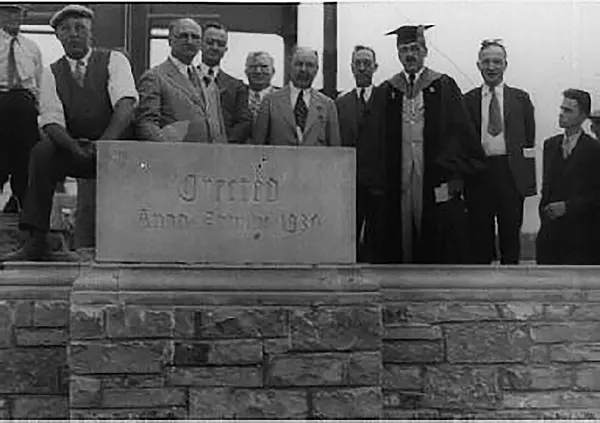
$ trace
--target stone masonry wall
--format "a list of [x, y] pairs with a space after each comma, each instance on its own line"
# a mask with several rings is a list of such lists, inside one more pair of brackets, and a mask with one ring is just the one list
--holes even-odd
[[0, 419], [26, 419], [69, 418], [68, 391], [67, 352], [69, 317], [69, 299], [71, 286], [77, 274], [76, 269], [70, 268], [45, 269], [41, 266], [36, 269], [7, 270], [2, 272], [0, 281]]
[[174, 269], [100, 271], [75, 283], [71, 313], [71, 344], [69, 358], [71, 374], [71, 418], [178, 418], [201, 419], [236, 418], [376, 418], [381, 416], [381, 349], [382, 331], [381, 312], [376, 284], [355, 279], [350, 272], [337, 271], [213, 270]]

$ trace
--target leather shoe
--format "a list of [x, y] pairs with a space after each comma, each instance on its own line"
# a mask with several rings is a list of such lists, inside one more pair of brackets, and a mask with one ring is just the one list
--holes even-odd
[[5, 262], [12, 261], [45, 261], [51, 255], [51, 251], [45, 233], [35, 231], [33, 234], [31, 234], [20, 249], [12, 253], [10, 253], [2, 257], [1, 261]]

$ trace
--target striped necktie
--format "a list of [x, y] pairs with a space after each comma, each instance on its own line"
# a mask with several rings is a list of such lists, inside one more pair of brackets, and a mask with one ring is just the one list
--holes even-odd
[[75, 66], [75, 70], [73, 74], [73, 77], [77, 83], [80, 87], [83, 87], [84, 83], [85, 73], [85, 65], [83, 61], [82, 60], [78, 60]]
[[297, 99], [296, 104], [294, 109], [294, 113], [297, 126], [303, 131], [305, 127], [308, 113], [308, 108], [304, 99], [303, 90], [300, 90]]
[[251, 93], [249, 97], [249, 110], [255, 119], [261, 102], [260, 93], [257, 91], [250, 90]]

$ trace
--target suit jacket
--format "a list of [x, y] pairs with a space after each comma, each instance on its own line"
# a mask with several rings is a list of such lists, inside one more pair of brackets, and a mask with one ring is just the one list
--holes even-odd
[[[356, 147], [360, 129], [364, 121], [364, 116], [359, 116], [359, 101], [355, 88], [339, 97], [335, 101], [338, 113], [342, 146], [351, 147]], [[365, 113], [372, 103], [373, 99], [373, 95], [371, 95], [367, 103], [367, 107]]]
[[169, 58], [162, 63], [145, 72], [139, 82], [139, 92], [140, 96], [136, 119], [138, 137], [143, 140], [156, 141], [164, 141], [161, 128], [178, 121], [192, 121], [193, 131], [199, 142], [209, 142], [207, 122], [205, 112], [206, 104], [202, 93], [193, 86], [188, 78], [180, 72], [176, 65]]
[[[544, 143], [542, 195], [539, 206], [541, 226], [538, 238], [543, 240], [548, 239], [548, 243], [554, 244], [546, 247], [554, 249], [562, 248], [566, 254], [577, 255], [576, 260], [582, 260], [587, 256], [586, 263], [597, 262], [598, 232], [598, 221], [597, 217], [600, 210], [600, 144], [590, 136], [584, 133], [580, 137], [563, 169], [556, 168], [562, 154], [562, 134], [550, 138]], [[552, 221], [546, 218], [543, 212], [544, 207], [554, 201], [566, 201], [566, 213], [561, 217]], [[551, 237], [547, 238], [549, 233]]]
[[248, 108], [248, 90], [243, 81], [233, 77], [220, 69], [216, 78], [216, 83], [220, 91], [220, 98], [223, 118], [228, 142], [233, 143], [244, 143], [252, 133], [252, 117]]
[[[519, 193], [524, 196], [532, 196], [537, 194], [535, 168], [535, 159], [524, 157], [523, 148], [533, 148], [535, 144], [535, 129], [534, 108], [527, 93], [519, 89], [510, 87], [505, 84], [503, 94], [504, 133], [509, 164], [512, 173]], [[482, 96], [481, 87], [477, 87], [467, 93], [464, 98], [467, 109], [477, 132], [479, 141], [481, 142], [481, 129], [482, 113], [481, 106]]]
[[309, 90], [311, 96], [307, 119], [301, 143], [297, 134], [293, 107], [291, 103], [291, 91], [288, 85], [283, 88], [266, 96], [262, 101], [254, 127], [253, 136], [253, 143], [260, 145], [292, 145], [315, 146], [341, 146], [337, 111], [334, 101], [314, 89]]

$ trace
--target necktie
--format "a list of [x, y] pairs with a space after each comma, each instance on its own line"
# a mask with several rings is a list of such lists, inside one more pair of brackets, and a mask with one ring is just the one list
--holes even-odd
[[16, 37], [13, 37], [10, 43], [8, 60], [7, 71], [8, 82], [9, 88], [15, 88], [20, 87], [22, 82], [18, 71], [16, 63], [15, 50], [15, 45], [18, 41]]
[[206, 86], [210, 85], [211, 82], [214, 76], [214, 72], [213, 68], [209, 68], [208, 73], [207, 75], [203, 77], [203, 80]]
[[409, 92], [408, 90], [409, 97], [413, 97], [414, 88], [416, 76], [415, 74], [409, 74], [408, 79], [409, 83], [408, 88]]
[[360, 91], [360, 101], [363, 108], [366, 108], [365, 88], [361, 88]]
[[261, 101], [260, 95], [258, 91], [251, 91], [251, 94], [249, 98], [249, 109], [253, 117], [255, 118], [259, 108]]
[[297, 126], [303, 131], [305, 127], [307, 118], [308, 110], [307, 106], [304, 100], [303, 90], [301, 90], [297, 98], [296, 105], [295, 103], [294, 113]]
[[562, 147], [564, 160], [565, 158], [566, 160], [569, 156], [571, 152], [571, 146], [570, 139], [565, 135], [563, 139]]
[[496, 91], [493, 87], [491, 90], [491, 95], [492, 95], [489, 106], [489, 119], [488, 126], [487, 130], [490, 135], [495, 137], [500, 134], [503, 130], [503, 125], [499, 101], [496, 94]]
[[83, 87], [84, 83], [85, 73], [85, 66], [83, 61], [79, 59], [76, 63], [75, 70], [73, 76], [75, 80], [80, 87]]
[[198, 74], [192, 66], [189, 66], [187, 69], [188, 78], [192, 84], [196, 89], [201, 90], [201, 85]]

